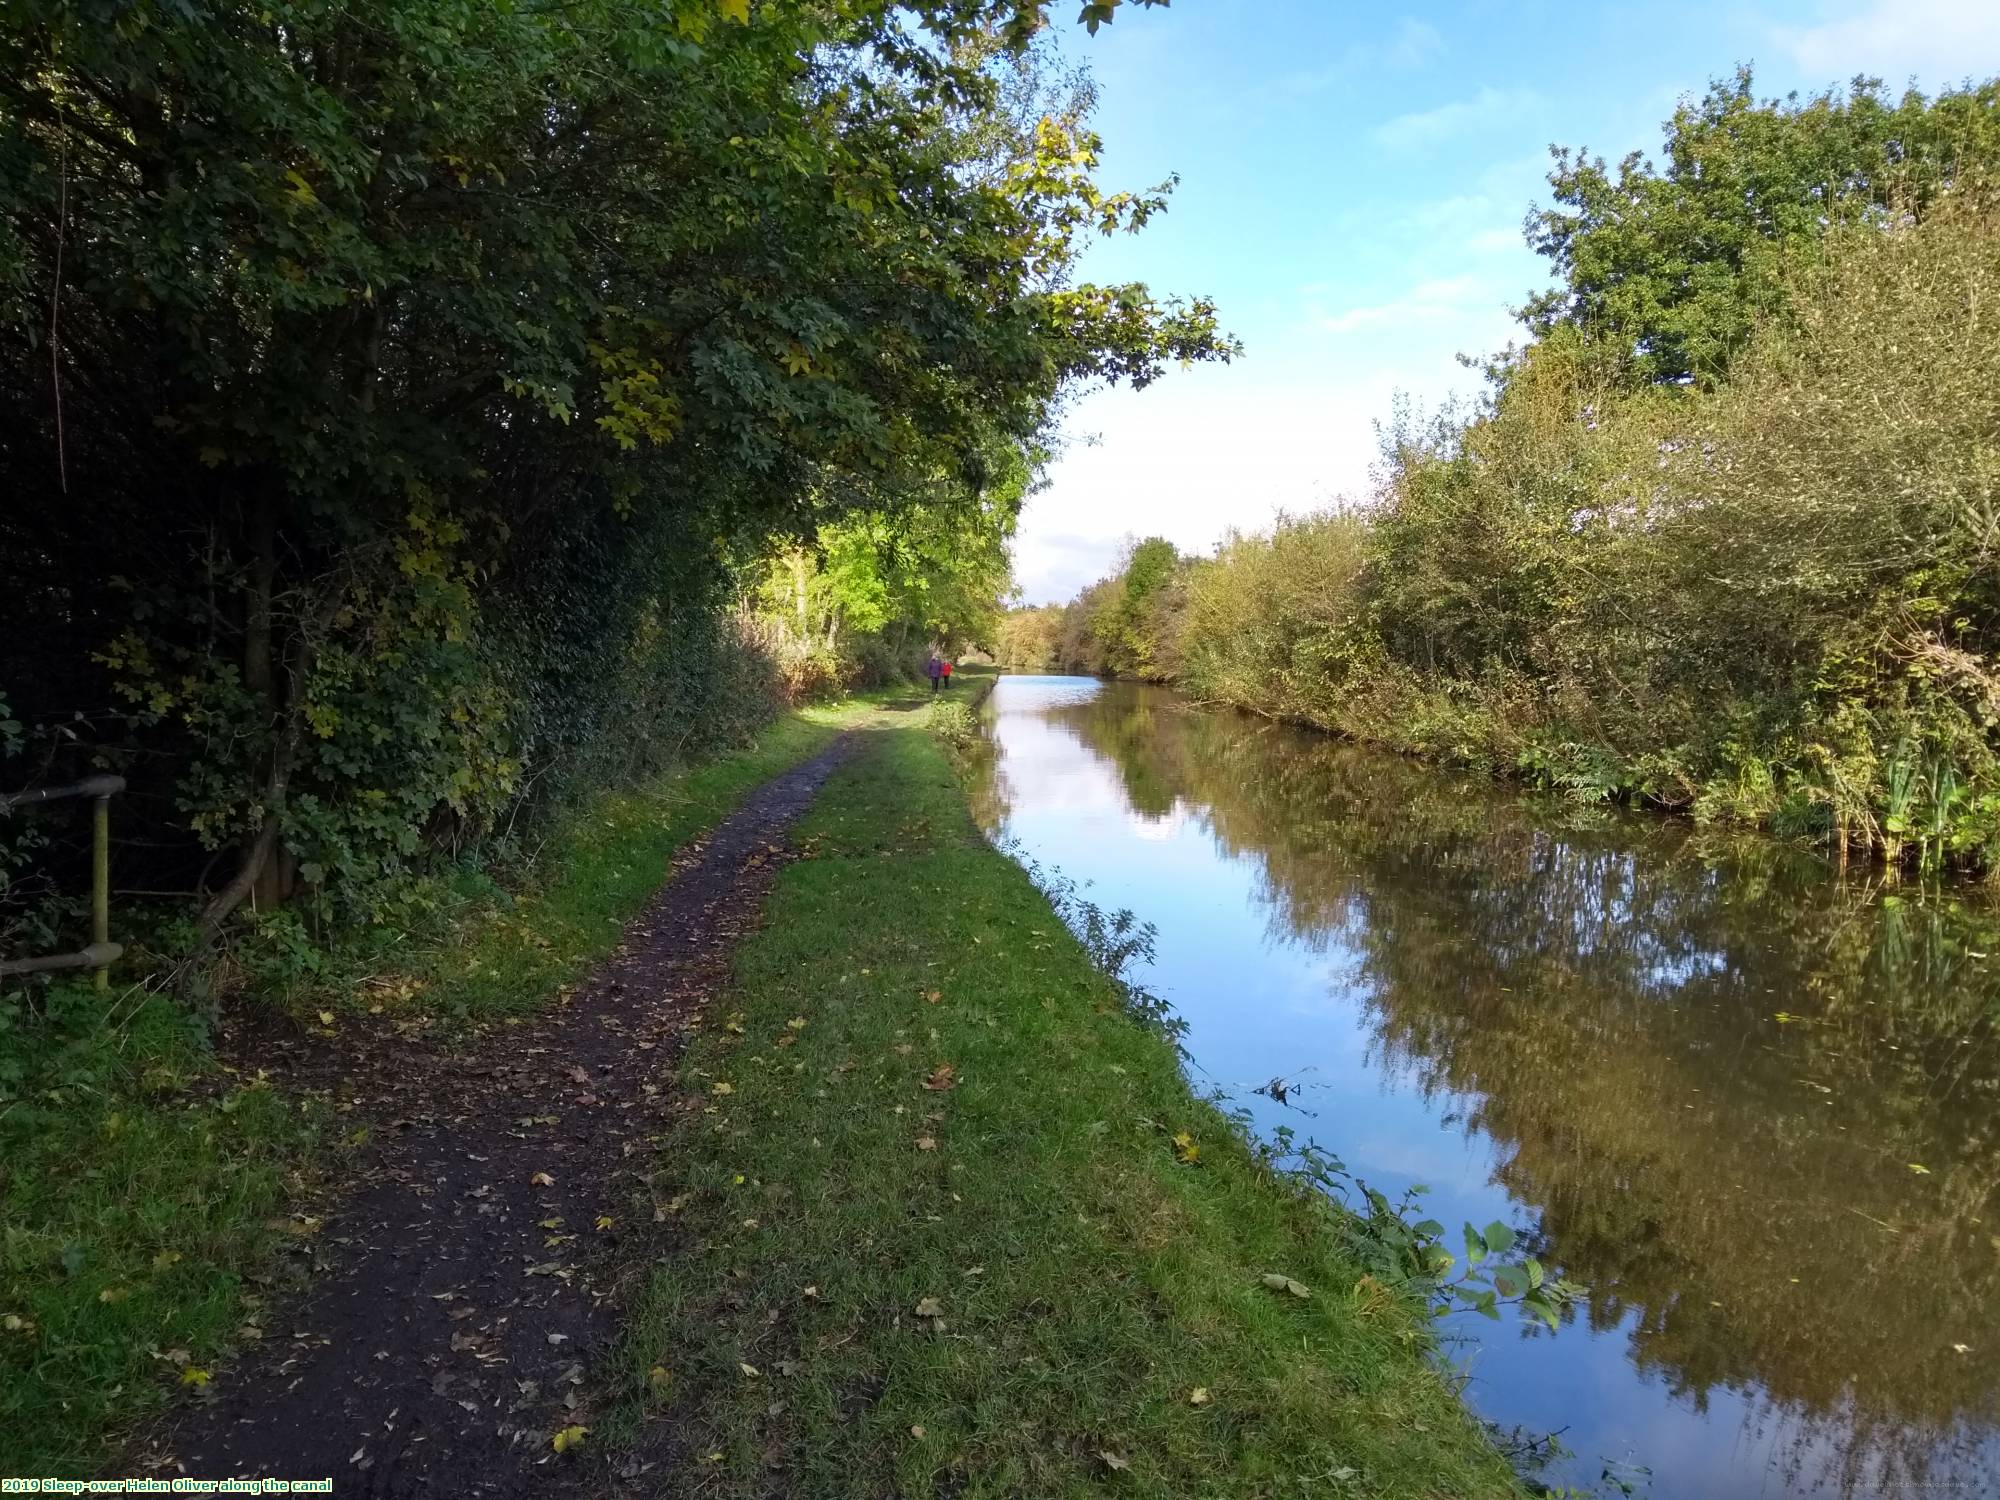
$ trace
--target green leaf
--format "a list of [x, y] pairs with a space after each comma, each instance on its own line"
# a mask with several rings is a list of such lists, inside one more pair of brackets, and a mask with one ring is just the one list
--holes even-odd
[[1483, 1237], [1492, 1254], [1503, 1255], [1512, 1247], [1516, 1239], [1514, 1231], [1502, 1221], [1495, 1221], [1486, 1227]]

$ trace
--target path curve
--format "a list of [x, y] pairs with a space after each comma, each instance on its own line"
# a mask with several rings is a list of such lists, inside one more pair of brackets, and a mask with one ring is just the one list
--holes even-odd
[[556, 1488], [551, 1434], [587, 1417], [592, 1372], [620, 1334], [618, 1273], [661, 1210], [650, 1195], [652, 1148], [673, 1100], [673, 1070], [689, 1027], [725, 983], [736, 944], [755, 926], [778, 867], [792, 855], [785, 836], [847, 751], [847, 740], [765, 784], [739, 810], [678, 856], [664, 885], [627, 931], [623, 947], [559, 1008], [453, 1052], [407, 1048], [392, 1068], [335, 1089], [374, 1133], [359, 1188], [316, 1239], [323, 1275], [293, 1305], [268, 1318], [262, 1345], [167, 1425], [148, 1473], [200, 1477], [332, 1478], [340, 1496], [528, 1496]]

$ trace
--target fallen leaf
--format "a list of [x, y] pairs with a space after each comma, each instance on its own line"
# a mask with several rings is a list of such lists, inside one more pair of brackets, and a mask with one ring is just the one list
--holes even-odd
[[1130, 1460], [1105, 1450], [1100, 1450], [1097, 1455], [1111, 1470], [1119, 1472], [1128, 1471], [1131, 1467]]
[[553, 1176], [545, 1172], [535, 1172], [531, 1178], [531, 1185], [540, 1186], [555, 1186]]
[[1295, 1297], [1303, 1299], [1311, 1295], [1310, 1290], [1299, 1282], [1287, 1276], [1277, 1273], [1265, 1273], [1261, 1278], [1262, 1284], [1269, 1289], [1286, 1292]]
[[656, 1394], [662, 1393], [669, 1387], [671, 1380], [670, 1372], [663, 1366], [656, 1365], [649, 1370], [648, 1381], [650, 1389]]
[[1922, 1175], [1931, 1175], [1929, 1168], [1923, 1165], [1915, 1163], [1909, 1163], [1907, 1168], [1914, 1173]]
[[923, 1083], [922, 1087], [927, 1090], [940, 1092], [949, 1090], [956, 1086], [955, 1067], [948, 1063], [939, 1065]]
[[739, 1369], [746, 1378], [754, 1379], [761, 1378], [761, 1372], [754, 1366], [746, 1362], [739, 1362]]
[[118, 1303], [128, 1299], [130, 1295], [129, 1289], [118, 1287], [102, 1289], [98, 1295], [98, 1299], [101, 1303], [112, 1304]]
[[941, 1001], [941, 992], [937, 990], [931, 990], [926, 993], [924, 997], [927, 1003], [936, 1004]]
[[615, 1222], [613, 1217], [608, 1215], [599, 1215], [594, 1222], [595, 1228], [600, 1231], [610, 1230]]
[[917, 1138], [915, 1143], [918, 1149], [924, 1151], [931, 1151], [936, 1149], [937, 1143], [934, 1138], [927, 1135]]
[[1972, 1352], [1970, 1346], [1963, 1343], [1953, 1343], [1951, 1347], [1953, 1351], [1961, 1355], [1965, 1355]]
[[187, 1386], [198, 1387], [205, 1386], [211, 1382], [212, 1377], [209, 1371], [190, 1364], [181, 1371], [180, 1384]]
[[1196, 1387], [1190, 1393], [1188, 1399], [1189, 1405], [1198, 1407], [1210, 1404], [1212, 1397], [1207, 1387]]
[[910, 1427], [909, 1431], [913, 1437], [920, 1440], [924, 1438], [926, 1434], [925, 1428], [919, 1424], [915, 1424]]
[[335, 1019], [334, 1013], [329, 1010], [321, 1010], [318, 1014], [318, 1018], [322, 1025], [333, 1026]]
[[944, 1310], [939, 1298], [928, 1296], [919, 1300], [914, 1310], [916, 1316], [922, 1318], [938, 1318], [944, 1316]]
[[717, 1081], [711, 1088], [712, 1095], [725, 1096], [733, 1094], [733, 1085], [726, 1081]]
[[805, 1017], [795, 1016], [786, 1022], [787, 1028], [793, 1031], [798, 1031], [804, 1029], [808, 1023]]
[[558, 1454], [583, 1443], [590, 1429], [581, 1425], [572, 1425], [562, 1429], [553, 1435], [552, 1447]]
[[154, 1271], [164, 1271], [183, 1259], [182, 1253], [174, 1250], [163, 1250], [154, 1256], [152, 1263]]

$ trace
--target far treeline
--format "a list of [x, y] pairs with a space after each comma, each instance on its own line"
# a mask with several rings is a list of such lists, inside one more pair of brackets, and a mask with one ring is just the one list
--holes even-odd
[[1158, 537], [1134, 545], [1122, 568], [1064, 606], [1014, 611], [1001, 628], [1002, 664], [1154, 678], [1206, 699], [1557, 787], [1580, 799], [1622, 799], [1819, 840], [1845, 855], [2000, 871], [2000, 83], [1895, 99], [1864, 79], [1845, 92], [1759, 103], [1746, 71], [1675, 112], [1661, 163], [1555, 152], [1552, 207], [1530, 214], [1526, 234], [1554, 267], [1558, 284], [1522, 309], [1528, 339], [1489, 365], [1490, 388], [1475, 410], [1391, 421], [1373, 496], [1226, 540], [1211, 558], [1183, 558]]
[[[1005, 545], [1061, 392], [1082, 380], [1148, 382], [1164, 362], [1228, 356], [1211, 306], [1074, 276], [1086, 240], [1143, 227], [1167, 193], [1100, 190], [1090, 82], [1049, 62], [1042, 1], [603, 0], [121, 5], [24, 0], [0, 18], [0, 350], [0, 791], [119, 772], [119, 884], [189, 899], [177, 946], [210, 950], [245, 915], [365, 923], [414, 873], [529, 849], [565, 807], [742, 736], [789, 696], [906, 671], [927, 647], [988, 635], [1007, 584]], [[74, 945], [81, 846], [55, 810], [0, 824], [0, 952]], [[1084, 7], [1094, 31], [1117, 1]]]

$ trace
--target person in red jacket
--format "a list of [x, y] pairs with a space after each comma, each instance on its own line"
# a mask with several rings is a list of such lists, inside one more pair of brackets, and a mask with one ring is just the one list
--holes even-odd
[[949, 688], [953, 666], [950, 658], [944, 658], [941, 663], [941, 675], [943, 688]]

